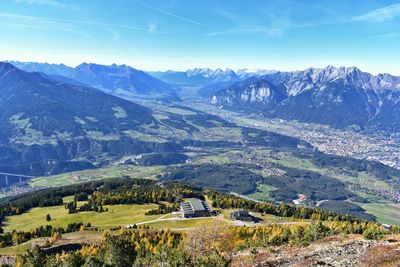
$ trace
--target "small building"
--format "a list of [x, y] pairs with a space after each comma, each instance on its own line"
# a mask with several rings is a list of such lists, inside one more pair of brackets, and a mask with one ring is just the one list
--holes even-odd
[[187, 202], [181, 202], [180, 207], [182, 212], [182, 216], [185, 218], [202, 217], [207, 217], [213, 215], [213, 211], [212, 209], [207, 202], [196, 198], [192, 198]]
[[239, 210], [231, 213], [231, 219], [236, 220], [238, 220], [248, 222], [258, 222], [258, 218], [249, 214], [250, 213], [246, 210]]
[[302, 194], [298, 194], [298, 199], [293, 200], [293, 203], [296, 205], [300, 205], [304, 203], [307, 199], [307, 197], [306, 196]]

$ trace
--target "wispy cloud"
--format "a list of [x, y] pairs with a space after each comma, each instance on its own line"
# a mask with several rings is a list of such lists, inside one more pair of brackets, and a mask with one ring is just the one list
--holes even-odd
[[120, 39], [120, 36], [118, 32], [110, 28], [107, 28], [106, 30], [111, 33], [112, 36], [115, 41], [116, 39], [116, 41]]
[[203, 26], [202, 25], [201, 23], [191, 19], [172, 13], [166, 10], [155, 7], [141, 1], [138, 1], [139, 3], [148, 8], [159, 13], [163, 14], [188, 23], [199, 26]]
[[396, 32], [391, 32], [393, 33], [386, 33], [374, 35], [373, 35], [368, 38], [380, 38], [387, 39], [396, 38], [400, 36], [400, 34]]
[[156, 34], [157, 32], [157, 24], [154, 22], [150, 22], [148, 25], [148, 33], [152, 34]]
[[[116, 24], [112, 23], [106, 23], [94, 21], [81, 20], [65, 19], [46, 17], [27, 16], [23, 15], [16, 14], [10, 13], [0, 13], [0, 19], [1, 17], [5, 18], [24, 19], [30, 20], [32, 22], [40, 22], [42, 26], [44, 23], [61, 23], [65, 26], [69, 26], [72, 24], [80, 24], [98, 26], [116, 28], [126, 29], [144, 32], [148, 32], [148, 28], [144, 27], [137, 26], [131, 25]], [[170, 32], [162, 31], [157, 31], [157, 33], [162, 34], [171, 34]]]
[[224, 31], [219, 31], [207, 33], [206, 36], [216, 36], [232, 34], [250, 35], [253, 34], [261, 34], [271, 36], [280, 36], [282, 35], [284, 30], [282, 28], [276, 27], [270, 27], [262, 25], [241, 25], [243, 26], [239, 26], [228, 29]]
[[325, 25], [342, 24], [349, 22], [346, 20], [341, 20], [323, 21], [307, 23], [294, 23], [288, 20], [289, 21], [275, 22], [268, 25], [240, 25], [221, 31], [217, 31], [208, 33], [204, 36], [215, 36], [231, 34], [238, 34], [245, 35], [260, 34], [273, 37], [278, 37], [284, 35], [285, 32], [295, 29], [308, 28], [316, 27]]
[[6, 26], [12, 28], [24, 28], [42, 30], [54, 30], [66, 32], [78, 35], [86, 38], [91, 36], [88, 33], [79, 29], [72, 27], [69, 23], [57, 21], [46, 20], [42, 18], [6, 13], [0, 13], [0, 25]]
[[[294, 13], [290, 6], [293, 6], [289, 0], [287, 7], [276, 7], [260, 8], [260, 10], [255, 12], [260, 14], [264, 11], [263, 16], [246, 16], [246, 12], [241, 13], [237, 11], [231, 13], [228, 8], [218, 11], [217, 15], [229, 21], [232, 25], [231, 27], [217, 31], [209, 32], [204, 36], [219, 36], [232, 34], [241, 35], [262, 35], [274, 37], [279, 37], [290, 31], [302, 29], [333, 25], [341, 25], [350, 24], [358, 21], [381, 22], [392, 20], [400, 16], [400, 3], [391, 5], [373, 10], [367, 13], [358, 16], [348, 13], [340, 13], [330, 8], [312, 5], [306, 5], [301, 7], [318, 11], [326, 16], [311, 16], [307, 20], [296, 21], [292, 15]], [[388, 34], [387, 37], [397, 37], [393, 34]], [[255, 22], [254, 17], [260, 20]]]
[[222, 8], [217, 12], [217, 15], [229, 22], [232, 26], [226, 29], [210, 32], [204, 35], [207, 36], [217, 36], [233, 34], [240, 35], [257, 35], [276, 36], [280, 36], [287, 30], [291, 27], [290, 17], [286, 14], [279, 17], [272, 13], [262, 12], [262, 19], [256, 19], [256, 17], [252, 15], [243, 14], [239, 14], [239, 12], [233, 12], [228, 9]]
[[353, 20], [358, 21], [380, 22], [388, 21], [400, 16], [400, 4], [394, 4], [385, 7], [379, 8], [364, 14], [360, 16], [354, 17]]
[[14, 2], [23, 4], [34, 5], [43, 5], [57, 7], [62, 8], [66, 8], [75, 10], [79, 10], [80, 8], [77, 7], [77, 6], [69, 4], [66, 4], [62, 2], [55, 0], [14, 0]]

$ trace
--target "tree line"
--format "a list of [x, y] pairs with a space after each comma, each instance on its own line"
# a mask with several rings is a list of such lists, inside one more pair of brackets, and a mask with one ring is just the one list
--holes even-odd
[[330, 222], [314, 221], [310, 224], [302, 223], [294, 225], [262, 225], [255, 227], [236, 227], [222, 222], [217, 224], [208, 225], [204, 224], [184, 233], [167, 230], [154, 230], [142, 226], [137, 229], [128, 231], [124, 230], [118, 234], [105, 232], [101, 241], [98, 245], [93, 244], [84, 246], [79, 250], [72, 252], [53, 255], [46, 255], [45, 251], [37, 247], [26, 254], [17, 256], [17, 266], [115, 266], [120, 267], [133, 266], [229, 266], [235, 253], [245, 249], [270, 248], [283, 245], [302, 247], [307, 245], [314, 241], [333, 235], [363, 234], [366, 239], [377, 239], [391, 232], [383, 229], [379, 224], [371, 222], [344, 221], [340, 222], [334, 221]]
[[221, 193], [213, 190], [208, 190], [206, 193], [214, 208], [228, 209], [235, 208], [246, 209], [254, 212], [258, 212], [266, 214], [270, 214], [281, 217], [289, 217], [301, 219], [307, 219], [327, 221], [338, 221], [361, 222], [362, 220], [347, 214], [344, 215], [335, 213], [330, 211], [302, 206], [297, 206], [284, 203], [266, 202], [257, 202], [239, 197], [234, 195]]

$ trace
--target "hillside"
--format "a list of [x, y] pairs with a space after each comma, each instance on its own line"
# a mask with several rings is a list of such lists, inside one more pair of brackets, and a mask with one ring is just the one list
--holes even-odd
[[152, 77], [144, 72], [125, 65], [118, 66], [114, 64], [110, 66], [106, 66], [97, 64], [91, 64], [83, 63], [75, 68], [70, 78], [84, 83], [112, 94], [136, 94], [143, 95], [155, 93], [162, 94], [173, 93], [174, 88], [170, 85]]
[[[205, 191], [186, 183], [160, 183], [156, 181], [140, 179], [114, 179], [48, 189], [0, 202], [1, 219], [0, 252], [2, 262], [25, 264], [36, 262], [40, 267], [55, 261], [59, 265], [73, 260], [79, 266], [92, 261], [118, 266], [141, 265], [144, 261], [146, 266], [158, 266], [160, 262], [167, 261], [172, 267], [177, 261], [187, 266], [204, 266], [204, 261], [209, 266], [249, 266], [272, 263], [278, 266], [292, 266], [296, 264], [320, 262], [343, 264], [355, 262], [356, 259], [368, 263], [376, 262], [380, 259], [396, 263], [399, 259], [395, 257], [399, 242], [398, 235], [400, 228], [394, 227], [387, 229], [378, 224], [361, 220], [348, 215], [342, 215], [322, 210], [270, 202], [261, 203], [212, 190]], [[189, 198], [199, 198], [209, 203], [213, 210], [209, 217], [184, 218], [178, 215], [179, 203]], [[231, 212], [240, 209], [250, 210], [252, 216], [259, 218], [257, 223], [230, 219]], [[163, 258], [164, 253], [175, 256]], [[62, 258], [56, 255], [64, 251]], [[384, 251], [385, 255], [378, 254]]]
[[249, 147], [233, 146], [212, 147], [208, 146], [198, 147], [186, 153], [189, 159], [184, 162], [167, 165], [160, 165], [162, 161], [156, 160], [152, 166], [143, 166], [141, 161], [133, 160], [128, 163], [121, 163], [110, 168], [106, 168], [61, 174], [56, 176], [35, 178], [30, 181], [33, 190], [39, 186], [58, 186], [109, 178], [140, 178], [159, 179], [163, 181], [175, 181], [188, 182], [204, 188], [217, 189], [224, 192], [235, 192], [257, 200], [292, 203], [302, 195], [306, 198], [299, 204], [306, 206], [322, 208], [344, 214], [351, 214], [358, 217], [390, 224], [400, 224], [400, 214], [396, 211], [399, 207], [398, 182], [399, 171], [379, 163], [329, 155], [305, 149], [300, 150], [296, 147], [269, 147], [253, 145]]
[[151, 110], [142, 106], [104, 93], [98, 90], [87, 87], [75, 86], [60, 82], [56, 82], [41, 74], [24, 72], [7, 63], [0, 63], [0, 122], [2, 126], [0, 131], [1, 151], [0, 165], [3, 172], [22, 173], [38, 175], [42, 174], [57, 173], [74, 169], [93, 168], [92, 162], [96, 162], [100, 157], [154, 151], [154, 147], [147, 146], [142, 142], [130, 137], [128, 132], [140, 130], [144, 125], [156, 125], [157, 121], [152, 116]]

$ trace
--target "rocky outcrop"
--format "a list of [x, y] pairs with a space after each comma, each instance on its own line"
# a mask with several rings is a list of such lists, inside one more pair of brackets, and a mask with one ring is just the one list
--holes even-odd
[[319, 266], [333, 266], [337, 267], [350, 266], [382, 266], [379, 264], [388, 264], [384, 266], [399, 266], [400, 262], [400, 237], [393, 239], [389, 238], [385, 240], [378, 241], [374, 240], [364, 240], [359, 237], [353, 237], [348, 238], [338, 237], [332, 237], [319, 241], [315, 242], [308, 246], [303, 248], [285, 247], [272, 248], [268, 252], [261, 250], [258, 252], [251, 251], [246, 254], [239, 255], [234, 258], [232, 266], [240, 267], [249, 266], [258, 267], [265, 266], [296, 267]]

